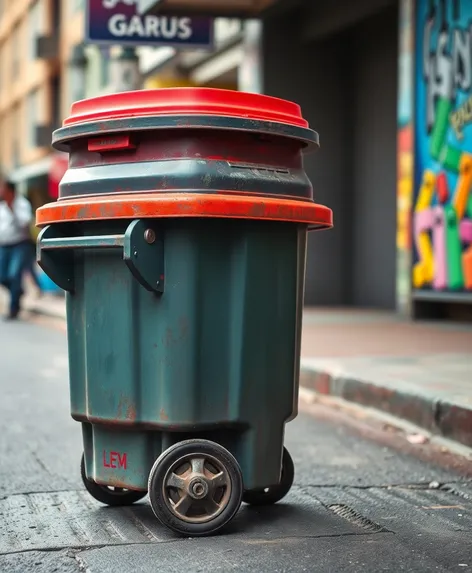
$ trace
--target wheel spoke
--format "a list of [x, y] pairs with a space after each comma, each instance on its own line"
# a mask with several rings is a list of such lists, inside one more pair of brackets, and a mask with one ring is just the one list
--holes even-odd
[[178, 475], [174, 473], [172, 473], [167, 479], [167, 486], [174, 487], [180, 490], [184, 490], [186, 482], [185, 479]]
[[189, 509], [192, 504], [193, 501], [191, 497], [186, 494], [174, 505], [174, 511], [179, 514], [186, 516]]
[[222, 471], [212, 476], [211, 480], [210, 480], [213, 487], [214, 488], [222, 487], [227, 485], [227, 480], [225, 472]]
[[213, 498], [209, 497], [203, 501], [203, 505], [209, 517], [215, 514], [220, 510], [220, 506], [215, 502]]
[[192, 458], [191, 463], [192, 472], [198, 474], [203, 475], [204, 473], [204, 465], [205, 461], [204, 458]]

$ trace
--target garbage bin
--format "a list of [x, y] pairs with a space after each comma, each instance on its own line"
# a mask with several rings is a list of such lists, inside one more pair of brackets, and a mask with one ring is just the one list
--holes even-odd
[[332, 227], [331, 209], [314, 203], [312, 188], [303, 167], [303, 152], [318, 147], [318, 135], [308, 128], [298, 105], [269, 96], [203, 88], [180, 88], [119, 93], [76, 102], [70, 115], [53, 135], [53, 147], [69, 153], [69, 167], [61, 182], [59, 200], [38, 209], [38, 262], [54, 282], [66, 291], [72, 418], [82, 423], [84, 450], [81, 468], [84, 485], [95, 499], [109, 505], [129, 505], [148, 494], [155, 517], [175, 532], [193, 536], [211, 534], [231, 521], [243, 501], [253, 505], [277, 503], [290, 489], [294, 476], [293, 461], [283, 445], [285, 423], [296, 416], [307, 231]]

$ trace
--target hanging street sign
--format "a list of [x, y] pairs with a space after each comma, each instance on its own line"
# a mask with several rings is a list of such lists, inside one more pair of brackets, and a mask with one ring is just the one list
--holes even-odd
[[212, 46], [213, 38], [213, 19], [202, 16], [189, 17], [164, 14], [142, 14], [152, 5], [157, 4], [156, 0], [151, 1], [147, 0], [87, 0], [86, 7], [86, 42], [98, 44], [168, 46], [202, 48], [208, 48]]

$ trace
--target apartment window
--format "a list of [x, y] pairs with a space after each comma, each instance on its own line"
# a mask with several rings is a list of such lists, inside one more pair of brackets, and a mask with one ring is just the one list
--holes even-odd
[[28, 13], [29, 49], [29, 56], [30, 60], [34, 60], [37, 56], [37, 39], [45, 32], [45, 23], [44, 0], [36, 0], [31, 6]]
[[20, 165], [20, 144], [19, 146], [20, 135], [19, 137], [21, 127], [20, 123], [20, 110], [18, 105], [13, 108], [12, 113], [11, 126], [12, 124], [12, 165], [16, 170]]
[[26, 126], [28, 134], [28, 144], [31, 149], [37, 146], [36, 130], [38, 123], [38, 91], [39, 90], [35, 89], [28, 95], [26, 105]]
[[20, 40], [19, 36], [20, 30], [18, 26], [13, 30], [11, 41], [11, 56], [12, 76], [13, 81], [18, 77], [20, 69]]
[[59, 75], [51, 79], [50, 89], [51, 97], [52, 119], [52, 128], [55, 129], [61, 126], [60, 100], [60, 80]]
[[54, 34], [58, 35], [61, 21], [62, 4], [63, 0], [52, 0], [50, 7], [52, 11], [52, 27]]
[[71, 103], [85, 98], [86, 88], [86, 73], [87, 59], [83, 45], [80, 44], [73, 47], [71, 55], [68, 64], [68, 91]]

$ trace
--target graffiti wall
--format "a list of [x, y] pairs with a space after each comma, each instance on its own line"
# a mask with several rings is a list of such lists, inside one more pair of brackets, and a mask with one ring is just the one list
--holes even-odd
[[472, 0], [416, 0], [415, 97], [415, 190], [413, 218], [414, 259], [412, 281], [414, 289], [428, 289], [440, 292], [472, 292], [472, 40]]
[[396, 288], [397, 310], [407, 316], [410, 312], [411, 290], [411, 220], [414, 174], [413, 131], [413, 105], [414, 91], [413, 80], [414, 46], [413, 0], [401, 0], [399, 18], [399, 60], [398, 101], [397, 116], [398, 126], [397, 149], [397, 235], [396, 239], [397, 253], [397, 273]]

